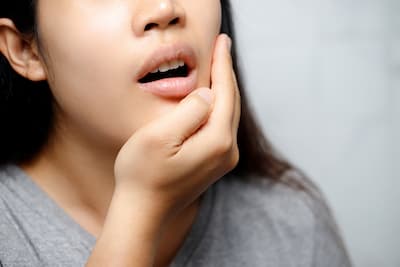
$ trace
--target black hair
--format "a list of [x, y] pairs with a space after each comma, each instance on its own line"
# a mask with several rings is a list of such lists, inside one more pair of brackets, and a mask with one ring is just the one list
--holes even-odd
[[[1, 127], [0, 134], [0, 164], [12, 162], [16, 163], [28, 160], [38, 153], [46, 141], [48, 137], [52, 123], [52, 96], [46, 81], [34, 82], [27, 79], [16, 73], [9, 64], [7, 59], [0, 53], [0, 123]], [[35, 9], [36, 1], [17, 0], [15, 1], [1, 1], [0, 8], [0, 18], [10, 18], [21, 33], [27, 38], [35, 38], [36, 34]]]
[[[0, 164], [24, 162], [34, 158], [47, 141], [53, 126], [53, 111], [52, 106], [53, 98], [47, 81], [33, 82], [22, 77], [13, 70], [4, 56], [0, 53], [0, 122], [1, 126], [0, 137]], [[226, 33], [232, 38], [232, 51], [233, 63], [238, 83], [241, 93], [241, 118], [238, 133], [238, 143], [240, 154], [239, 164], [231, 172], [236, 176], [243, 177], [253, 175], [279, 181], [284, 172], [292, 168], [291, 164], [279, 156], [265, 137], [251, 109], [245, 91], [238, 61], [231, 7], [229, 0], [221, 0], [222, 14], [221, 32]], [[36, 26], [36, 0], [29, 1], [21, 0], [6, 1], [2, 0], [0, 6], [0, 18], [8, 18], [12, 20], [19, 31], [24, 35], [31, 38], [38, 38]]]

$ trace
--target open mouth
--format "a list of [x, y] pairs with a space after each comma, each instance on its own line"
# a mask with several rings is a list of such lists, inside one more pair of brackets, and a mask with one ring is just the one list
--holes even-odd
[[189, 74], [189, 69], [187, 65], [182, 61], [176, 61], [169, 63], [165, 63], [163, 64], [159, 67], [150, 72], [142, 78], [138, 80], [141, 83], [148, 83], [164, 79], [171, 78], [187, 77]]
[[197, 87], [198, 72], [196, 60], [196, 55], [194, 51], [189, 45], [182, 43], [169, 44], [171, 45], [164, 44], [160, 46], [149, 55], [137, 73], [134, 83], [138, 83], [139, 88], [140, 88], [146, 92], [151, 93], [157, 96], [169, 98], [182, 98], [190, 94]]

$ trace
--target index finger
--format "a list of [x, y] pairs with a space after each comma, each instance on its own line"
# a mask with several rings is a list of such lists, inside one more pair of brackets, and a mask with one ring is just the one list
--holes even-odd
[[230, 130], [233, 116], [234, 116], [235, 98], [235, 82], [232, 69], [232, 59], [230, 51], [231, 41], [229, 37], [225, 34], [222, 34], [217, 38], [214, 52], [211, 73], [211, 88], [214, 93], [215, 99], [213, 112], [211, 113], [209, 121], [212, 124], [220, 125], [223, 129]]

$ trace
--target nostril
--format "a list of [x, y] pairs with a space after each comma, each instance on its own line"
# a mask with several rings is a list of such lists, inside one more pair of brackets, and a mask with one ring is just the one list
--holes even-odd
[[179, 23], [179, 17], [178, 17], [174, 18], [174, 19], [170, 21], [169, 25], [175, 25]]
[[144, 30], [146, 31], [150, 30], [155, 27], [157, 27], [157, 24], [155, 23], [150, 23], [146, 25]]
[[[145, 29], [144, 27], [144, 31], [148, 31], [159, 26], [161, 26], [157, 23], [151, 22], [153, 23], [150, 23], [146, 24]], [[180, 19], [181, 18], [177, 17], [173, 19], [167, 24], [170, 25], [175, 25], [180, 23]]]

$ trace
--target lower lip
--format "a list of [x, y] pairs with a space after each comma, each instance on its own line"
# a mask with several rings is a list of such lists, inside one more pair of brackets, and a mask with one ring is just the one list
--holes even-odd
[[172, 98], [177, 98], [184, 97], [191, 93], [195, 89], [197, 78], [197, 74], [195, 70], [192, 70], [187, 77], [168, 78], [146, 83], [140, 83], [139, 86], [142, 90], [146, 91], [158, 96]]

